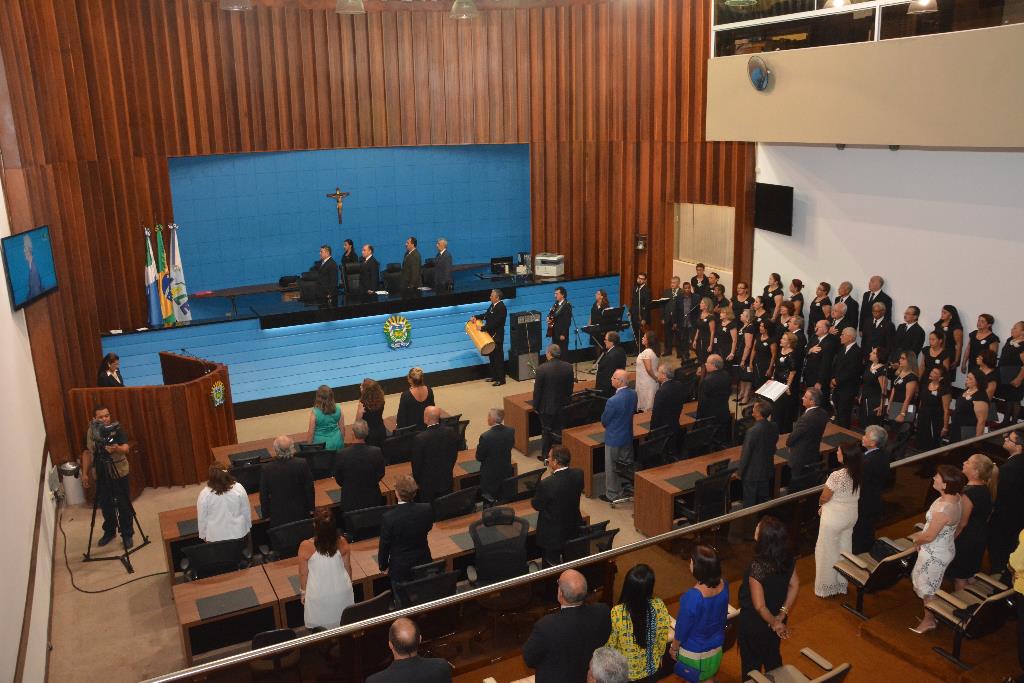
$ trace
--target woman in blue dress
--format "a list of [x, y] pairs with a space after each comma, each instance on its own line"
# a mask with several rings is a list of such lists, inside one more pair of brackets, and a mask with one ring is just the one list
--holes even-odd
[[722, 578], [720, 562], [715, 550], [708, 546], [699, 545], [694, 549], [690, 563], [690, 569], [697, 582], [695, 586], [681, 596], [674, 637], [670, 647], [670, 653], [676, 661], [675, 674], [687, 681], [699, 681], [714, 680], [719, 668], [722, 657], [729, 600], [728, 583]]

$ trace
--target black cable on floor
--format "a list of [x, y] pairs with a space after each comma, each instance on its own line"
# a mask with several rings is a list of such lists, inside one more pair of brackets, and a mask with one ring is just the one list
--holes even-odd
[[116, 585], [107, 588], [96, 590], [89, 590], [81, 588], [76, 585], [69, 561], [67, 551], [67, 537], [62, 525], [63, 509], [61, 505], [58, 520], [58, 527], [63, 538], [63, 552], [65, 564], [70, 578], [72, 587], [78, 591], [87, 594], [98, 594], [108, 592], [141, 580], [164, 575], [168, 572], [158, 572], [143, 576], [137, 577]]

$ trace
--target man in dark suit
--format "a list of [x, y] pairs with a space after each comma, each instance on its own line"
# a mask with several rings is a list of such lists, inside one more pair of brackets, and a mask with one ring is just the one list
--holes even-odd
[[805, 390], [801, 400], [805, 411], [794, 424], [793, 429], [786, 441], [786, 447], [790, 449], [788, 464], [791, 475], [789, 487], [790, 492], [802, 490], [817, 484], [815, 465], [821, 463], [820, 443], [829, 419], [823, 392], [812, 386]]
[[[868, 362], [868, 356], [873, 348], [887, 349], [891, 358], [897, 354], [892, 353], [892, 345], [895, 330], [891, 322], [886, 319], [887, 312], [886, 305], [876, 300], [871, 306], [871, 318], [862, 321], [861, 331], [862, 339], [862, 354], [864, 362]], [[887, 359], [881, 359], [883, 363]]]
[[553, 344], [558, 344], [562, 350], [568, 350], [569, 335], [572, 324], [572, 306], [566, 299], [567, 293], [565, 287], [559, 286], [554, 292], [555, 303], [549, 311], [547, 335]]
[[833, 404], [835, 408], [835, 420], [838, 425], [849, 428], [851, 420], [854, 400], [857, 394], [863, 371], [863, 365], [859, 347], [855, 344], [856, 332], [852, 327], [847, 327], [841, 332], [840, 341], [841, 345], [833, 359], [831, 384]]
[[1004, 434], [1003, 446], [1009, 457], [999, 468], [996, 498], [994, 502], [992, 515], [990, 519], [988, 549], [992, 573], [1000, 573], [1006, 568], [1009, 555], [1017, 545], [1022, 527], [1024, 527], [1024, 498], [1021, 494], [1024, 488], [1024, 440], [1020, 431]]
[[355, 441], [341, 450], [335, 458], [334, 478], [341, 488], [341, 510], [345, 512], [382, 505], [384, 501], [378, 484], [385, 474], [385, 461], [380, 447], [365, 444], [370, 429], [364, 420], [356, 420], [352, 426]]
[[440, 292], [451, 290], [453, 285], [452, 269], [453, 263], [452, 255], [447, 248], [447, 240], [444, 238], [439, 238], [436, 244], [438, 252], [434, 261], [434, 290]]
[[421, 270], [422, 260], [421, 255], [417, 248], [417, 241], [415, 237], [411, 236], [406, 241], [405, 246], [406, 252], [403, 259], [401, 275], [401, 287], [405, 290], [412, 290], [421, 286]]
[[374, 255], [373, 248], [369, 243], [362, 246], [362, 259], [360, 265], [360, 289], [366, 292], [374, 292], [380, 287], [380, 275], [379, 264]]
[[542, 557], [546, 566], [552, 566], [561, 562], [562, 552], [565, 542], [578, 536], [583, 522], [579, 507], [580, 499], [583, 489], [583, 472], [575, 468], [569, 468], [570, 456], [568, 449], [563, 446], [557, 446], [551, 450], [546, 464], [551, 471], [550, 475], [539, 482], [531, 502], [532, 507], [539, 512], [537, 523], [537, 545], [542, 551]]
[[394, 661], [387, 669], [372, 675], [366, 679], [367, 683], [407, 683], [412, 680], [418, 683], [451, 683], [451, 668], [447, 661], [441, 658], [428, 658], [419, 656], [418, 647], [421, 641], [421, 636], [418, 628], [412, 620], [405, 618], [399, 618], [389, 627], [388, 642]]
[[919, 323], [920, 308], [912, 305], [907, 307], [903, 315], [904, 322], [897, 327], [892, 341], [890, 359], [898, 361], [898, 354], [904, 351], [911, 351], [917, 359], [925, 344], [925, 331]]
[[535, 683], [558, 683], [581, 682], [586, 680], [589, 663], [594, 651], [606, 643], [611, 632], [610, 613], [609, 607], [603, 602], [585, 603], [588, 589], [585, 577], [575, 570], [567, 570], [559, 576], [557, 598], [560, 605], [559, 611], [541, 618], [535, 625], [528, 640], [522, 648], [522, 655], [526, 665], [536, 670]]
[[875, 528], [883, 512], [882, 492], [890, 477], [889, 456], [884, 449], [888, 435], [883, 427], [876, 425], [868, 425], [865, 430], [861, 443], [864, 449], [862, 472], [862, 480], [858, 502], [858, 518], [852, 533], [852, 552], [856, 554], [868, 552], [874, 543]]
[[650, 305], [651, 297], [650, 288], [647, 284], [647, 273], [638, 273], [636, 280], [636, 284], [633, 290], [630, 307], [631, 323], [635, 339], [638, 345], [643, 333], [642, 329], [644, 322], [649, 330], [650, 327]]
[[676, 298], [676, 306], [673, 318], [675, 324], [677, 337], [677, 357], [684, 361], [689, 359], [691, 351], [691, 343], [695, 328], [694, 324], [699, 306], [699, 298], [693, 294], [692, 287], [689, 282], [683, 282], [680, 295]]
[[428, 534], [433, 525], [433, 510], [430, 504], [415, 502], [418, 487], [414, 479], [406, 474], [399, 477], [394, 484], [399, 503], [383, 515], [381, 522], [380, 537], [378, 551], [378, 565], [381, 571], [387, 571], [392, 581], [409, 581], [412, 577], [412, 567], [431, 562], [431, 557], [428, 542]]
[[833, 314], [837, 304], [843, 304], [842, 314], [837, 319], [835, 315], [832, 316], [837, 321], [834, 326], [838, 328], [839, 332], [846, 327], [851, 327], [858, 328], [860, 319], [859, 314], [859, 304], [852, 296], [852, 283], [845, 281], [838, 286], [836, 299], [833, 303]]
[[261, 467], [260, 494], [261, 515], [269, 520], [269, 527], [271, 528], [310, 517], [314, 508], [314, 487], [312, 475], [307, 460], [293, 458], [295, 450], [292, 439], [283, 435], [276, 438], [273, 443], [274, 458]]
[[668, 299], [663, 309], [662, 318], [664, 330], [663, 341], [664, 339], [664, 346], [663, 353], [666, 355], [671, 355], [674, 348], [678, 349], [680, 344], [676, 325], [675, 316], [677, 304], [677, 300], [682, 293], [679, 276], [673, 276], [671, 279], [671, 287], [663, 291], [662, 298]]
[[419, 502], [430, 503], [436, 498], [451, 492], [453, 488], [453, 471], [458, 455], [458, 433], [446, 425], [440, 425], [441, 408], [429, 405], [424, 412], [426, 429], [416, 434], [413, 443], [413, 451], [411, 459], [412, 473], [419, 487]]
[[489, 409], [487, 420], [489, 429], [481, 433], [476, 451], [476, 460], [480, 462], [480, 486], [485, 497], [495, 501], [499, 499], [502, 482], [513, 474], [511, 462], [511, 451], [514, 445], [515, 430], [503, 424], [504, 410], [500, 408]]
[[[660, 385], [655, 395], [652, 408], [650, 427], [651, 431], [664, 427], [670, 427], [669, 431], [672, 435], [669, 441], [668, 452], [674, 457], [678, 450], [678, 438], [680, 431], [679, 420], [686, 401], [686, 388], [681, 380], [682, 374], [679, 369], [674, 373], [664, 363], [658, 367], [658, 380]], [[644, 467], [659, 465], [663, 463], [645, 463], [639, 463]]]
[[732, 380], [730, 374], [724, 370], [724, 361], [719, 354], [710, 354], [705, 363], [706, 375], [700, 383], [698, 390], [698, 398], [697, 419], [713, 418], [717, 426], [715, 434], [715, 440], [720, 443], [728, 440], [728, 436], [731, 417], [729, 406]]
[[616, 370], [625, 369], [627, 364], [627, 356], [625, 350], [619, 346], [619, 334], [613, 330], [605, 333], [604, 339], [605, 351], [598, 360], [597, 365], [595, 385], [596, 390], [606, 397], [610, 397], [614, 392], [611, 383], [611, 377]]
[[813, 388], [819, 390], [823, 397], [823, 406], [828, 404], [831, 387], [830, 388], [832, 365], [833, 359], [839, 346], [838, 338], [828, 333], [829, 323], [824, 320], [820, 320], [815, 324], [814, 335], [808, 342], [808, 347], [804, 363], [804, 383], [807, 388]]
[[550, 344], [547, 349], [545, 362], [537, 369], [533, 393], [533, 407], [539, 418], [542, 430], [542, 441], [540, 461], [546, 460], [553, 441], [552, 434], [562, 431], [562, 411], [569, 402], [573, 391], [574, 381], [572, 366], [560, 359], [561, 349], [557, 344]]
[[317, 290], [318, 298], [326, 300], [332, 299], [337, 296], [338, 282], [338, 275], [339, 271], [337, 262], [333, 258], [331, 254], [331, 247], [325, 244], [320, 247], [320, 259], [314, 265], [314, 269], [317, 274]]
[[743, 500], [744, 507], [749, 507], [768, 500], [771, 496], [772, 482], [774, 475], [774, 457], [779, 436], [778, 426], [771, 419], [772, 405], [763, 401], [755, 401], [752, 410], [754, 421], [753, 425], [747, 429], [742, 448], [738, 474], [742, 482]]
[[875, 275], [869, 279], [868, 290], [864, 293], [860, 307], [860, 326], [861, 334], [864, 335], [865, 324], [870, 322], [872, 318], [872, 307], [874, 303], [881, 303], [885, 305], [884, 318], [887, 322], [891, 322], [892, 300], [882, 289], [884, 285], [884, 280], [881, 276]]
[[496, 386], [505, 385], [505, 373], [503, 339], [508, 310], [502, 300], [502, 292], [498, 289], [493, 289], [490, 294], [490, 305], [487, 311], [479, 316], [474, 316], [474, 320], [483, 320], [482, 330], [490, 334], [495, 343], [494, 348], [489, 356], [491, 375], [491, 382]]

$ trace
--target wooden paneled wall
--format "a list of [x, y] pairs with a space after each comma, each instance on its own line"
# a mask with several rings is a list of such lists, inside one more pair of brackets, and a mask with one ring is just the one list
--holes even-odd
[[[27, 311], [49, 435], [58, 460], [73, 450], [64, 406], [68, 389], [92, 383], [99, 358], [99, 330], [140, 327], [145, 322], [142, 225], [173, 219], [166, 159], [171, 156], [347, 147], [530, 142], [533, 250], [565, 252], [570, 275], [620, 272], [627, 287], [638, 270], [647, 270], [658, 287], [670, 276], [673, 201], [736, 205], [736, 272], [746, 278], [751, 269], [753, 149], [749, 144], [704, 141], [704, 105], [710, 19], [707, 2], [691, 0], [620, 0], [485, 10], [474, 22], [452, 22], [445, 13], [392, 2], [360, 16], [337, 16], [321, 1], [261, 0], [256, 11], [238, 14], [218, 11], [215, 0], [9, 0], [0, 5], [0, 143], [9, 211], [16, 232], [47, 222], [53, 229], [60, 291]], [[636, 232], [649, 235], [649, 250], [638, 254], [632, 247]]]

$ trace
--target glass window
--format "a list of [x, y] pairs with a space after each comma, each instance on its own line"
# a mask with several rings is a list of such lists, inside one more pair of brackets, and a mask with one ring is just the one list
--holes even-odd
[[873, 37], [875, 9], [871, 8], [845, 13], [805, 18], [783, 22], [716, 31], [715, 57], [743, 54], [871, 41]]
[[899, 38], [934, 34], [1004, 25], [1024, 22], [1024, 0], [938, 0], [937, 5], [938, 11], [929, 13], [907, 14], [908, 4], [886, 6], [882, 10], [880, 34], [881, 39]]
[[[746, 5], [736, 4], [736, 0], [714, 0], [715, 16], [715, 25], [719, 25], [765, 18], [808, 11], [816, 9], [816, 0], [755, 0]], [[817, 0], [819, 4], [825, 0]]]

